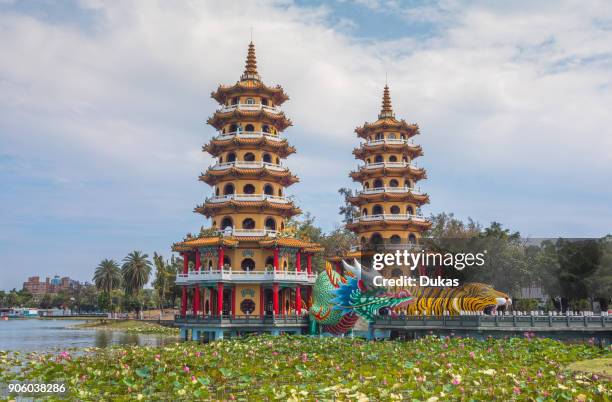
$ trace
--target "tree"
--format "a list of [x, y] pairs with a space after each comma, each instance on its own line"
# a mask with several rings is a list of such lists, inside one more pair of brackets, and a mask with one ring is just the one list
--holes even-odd
[[126, 294], [134, 297], [134, 299], [139, 299], [140, 293], [145, 284], [147, 284], [149, 280], [152, 268], [152, 264], [148, 259], [148, 255], [139, 251], [133, 251], [124, 258], [122, 268], [123, 284]]
[[359, 210], [349, 201], [349, 198], [353, 196], [352, 189], [343, 187], [338, 190], [338, 193], [343, 196], [344, 204], [340, 206], [339, 210], [339, 214], [343, 216], [343, 223], [349, 223], [353, 218], [359, 214]]
[[113, 259], [103, 259], [96, 269], [93, 279], [97, 289], [105, 292], [108, 297], [109, 303], [109, 308], [112, 309], [112, 299], [110, 296], [113, 289], [120, 287], [122, 278], [119, 266]]
[[153, 257], [154, 263], [156, 270], [155, 275], [155, 279], [153, 285], [156, 291], [160, 310], [163, 315], [163, 309], [166, 298], [170, 290], [171, 279], [175, 274], [172, 267], [171, 262], [164, 262], [163, 257], [155, 252]]

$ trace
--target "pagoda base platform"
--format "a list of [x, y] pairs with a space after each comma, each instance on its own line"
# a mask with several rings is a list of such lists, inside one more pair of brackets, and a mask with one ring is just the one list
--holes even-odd
[[196, 317], [192, 315], [181, 316], [177, 315], [175, 318], [175, 326], [180, 328], [180, 336], [182, 340], [191, 340], [201, 342], [207, 342], [246, 335], [247, 334], [263, 334], [263, 333], [275, 335], [288, 334], [302, 334], [307, 332], [308, 326], [308, 316], [287, 315], [279, 316], [267, 315], [263, 316], [255, 315], [239, 315], [231, 316], [227, 315], [219, 316], [200, 316]]

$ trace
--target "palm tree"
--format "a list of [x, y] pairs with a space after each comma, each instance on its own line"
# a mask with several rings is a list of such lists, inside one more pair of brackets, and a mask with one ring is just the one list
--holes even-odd
[[110, 306], [112, 306], [111, 290], [118, 288], [121, 284], [121, 274], [119, 266], [114, 260], [104, 259], [100, 263], [96, 269], [93, 278], [96, 288], [105, 292], [108, 297], [110, 302]]
[[163, 307], [166, 296], [168, 289], [170, 278], [171, 273], [169, 264], [164, 262], [163, 257], [155, 252], [153, 258], [156, 270], [156, 277], [153, 284], [157, 292], [161, 314], [163, 315]]
[[152, 268], [152, 264], [148, 259], [148, 255], [139, 251], [131, 251], [123, 260], [122, 271], [124, 287], [126, 293], [138, 296], [140, 291], [149, 280]]

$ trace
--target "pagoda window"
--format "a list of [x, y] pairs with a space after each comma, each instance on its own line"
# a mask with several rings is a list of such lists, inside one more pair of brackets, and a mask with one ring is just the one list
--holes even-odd
[[250, 218], [247, 218], [243, 220], [242, 224], [242, 228], [245, 229], [255, 229], [255, 222], [254, 220]]
[[278, 196], [281, 197], [283, 196], [282, 188], [279, 188], [278, 192]]
[[366, 216], [368, 215], [368, 211], [367, 208], [364, 208], [362, 211], [362, 216]]
[[276, 230], [276, 223], [274, 219], [270, 217], [265, 220], [265, 228], [268, 230]]
[[404, 140], [406, 139], [404, 134], [401, 134], [400, 137], [403, 141]]
[[230, 127], [230, 132], [237, 132], [238, 130], [238, 125], [236, 124], [232, 124]]
[[379, 188], [384, 187], [384, 184], [382, 179], [376, 179], [374, 182], [374, 188]]
[[219, 159], [219, 163], [223, 163], [223, 156], [220, 156]]
[[245, 131], [249, 132], [253, 132], [254, 130], [254, 126], [251, 124], [247, 124], [245, 127]]
[[410, 181], [411, 180], [405, 180], [404, 185], [405, 187], [412, 188]]
[[247, 98], [246, 100], [246, 104], [250, 105], [254, 105], [255, 104], [255, 100], [252, 98]]
[[244, 161], [246, 161], [250, 162], [255, 161], [255, 154], [251, 152], [249, 152], [244, 155]]
[[286, 270], [287, 270], [288, 266], [288, 264], [286, 260], [283, 262], [283, 269]]
[[235, 188], [233, 184], [229, 183], [225, 185], [223, 191], [225, 196], [226, 195], [234, 194], [235, 190]]
[[396, 205], [392, 205], [394, 206], [391, 206], [390, 211], [392, 214], [399, 214], [400, 212], [400, 207]]
[[412, 206], [408, 206], [407, 209], [407, 214], [412, 215], [414, 215], [414, 210]]
[[392, 140], [396, 139], [396, 135], [394, 134], [388, 134], [387, 138]]
[[235, 162], [236, 160], [236, 154], [233, 152], [229, 152], [231, 153], [227, 154], [227, 161], [230, 162]]
[[231, 217], [224, 217], [221, 223], [221, 230], [224, 230], [228, 228], [233, 228], [233, 221]]
[[382, 160], [384, 160], [382, 155], [377, 155], [375, 158], [375, 163], [380, 163], [384, 161]]
[[367, 182], [364, 183], [364, 188], [367, 189], [369, 189], [369, 183]]
[[281, 222], [281, 230], [284, 230], [285, 228], [284, 222]]
[[384, 139], [384, 134], [382, 133], [377, 133], [375, 138], [377, 139], [375, 140], [380, 140]]
[[366, 161], [367, 164], [370, 164], [371, 162], [372, 161], [368, 158]]
[[216, 220], [214, 221], [213, 222], [212, 226], [215, 227], [216, 227]]
[[266, 98], [262, 98], [261, 101], [262, 105], [267, 106], [269, 105], [267, 104], [269, 104], [267, 99]]
[[246, 258], [242, 260], [241, 265], [242, 270], [247, 271], [253, 271], [255, 268], [255, 262], [253, 259], [249, 258]]
[[372, 245], [378, 245], [383, 244], [383, 238], [381, 234], [379, 233], [375, 233], [371, 236], [370, 241]]
[[380, 215], [384, 213], [383, 207], [382, 206], [377, 204], [373, 207], [372, 212], [373, 215]]
[[403, 162], [407, 163], [408, 161], [409, 160], [405, 157], [403, 157], [402, 160]]
[[218, 186], [215, 190], [215, 196], [219, 196], [220, 194], [220, 192]]
[[389, 183], [389, 186], [392, 187], [398, 187], [399, 185], [399, 184], [398, 180], [394, 179], [391, 179]]
[[395, 155], [391, 155], [389, 158], [389, 162], [397, 162], [397, 157]]
[[246, 194], [254, 194], [255, 192], [255, 186], [251, 184], [246, 184], [243, 188], [243, 193]]
[[265, 261], [265, 264], [266, 268], [272, 268], [274, 264], [274, 258], [272, 256], [268, 256]]
[[263, 125], [262, 127], [262, 131], [266, 133], [270, 133], [270, 129], [268, 125]]
[[231, 104], [234, 105], [238, 104], [239, 100], [239, 98], [238, 97], [234, 97], [233, 99], [232, 97]]
[[224, 256], [223, 260], [223, 264], [224, 268], [228, 268], [231, 267], [231, 258], [228, 256]]
[[[211, 270], [212, 270], [213, 264], [212, 259], [209, 259], [208, 262], [208, 269]], [[208, 304], [208, 301], [207, 302]]]
[[279, 165], [280, 165], [280, 160], [277, 156], [276, 160], [276, 164]]
[[[401, 237], [398, 235], [392, 235], [390, 238], [391, 245], [392, 244], [400, 244], [401, 242]], [[400, 270], [400, 274], [401, 276], [401, 272]]]
[[272, 185], [268, 184], [267, 183], [264, 187], [264, 193], [267, 195], [273, 195], [274, 193], [274, 191]]
[[416, 236], [414, 234], [410, 234], [408, 237], [408, 239], [409, 243], [414, 244], [418, 243], [417, 242]]
[[270, 163], [272, 162], [272, 158], [270, 154], [266, 153], [263, 156], [263, 162]]

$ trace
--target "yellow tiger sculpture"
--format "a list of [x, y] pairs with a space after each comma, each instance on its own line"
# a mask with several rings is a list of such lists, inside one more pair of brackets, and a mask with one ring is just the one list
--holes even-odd
[[441, 315], [445, 314], [458, 315], [462, 312], [484, 312], [490, 314], [495, 314], [498, 308], [504, 306], [508, 306], [512, 304], [510, 297], [505, 293], [495, 290], [492, 286], [481, 283], [472, 282], [456, 287], [423, 287], [415, 286], [409, 288], [410, 293], [415, 298], [415, 302], [406, 307], [407, 314], [414, 315]]

